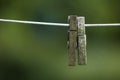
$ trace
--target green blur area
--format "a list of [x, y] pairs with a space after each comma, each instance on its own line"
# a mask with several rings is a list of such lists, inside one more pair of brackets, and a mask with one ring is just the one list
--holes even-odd
[[[67, 27], [48, 26], [36, 25], [13, 23], [0, 22], [0, 80], [119, 80], [120, 78], [120, 42], [120, 36], [119, 38], [120, 31], [120, 27], [91, 27], [86, 28], [87, 40], [87, 44], [88, 64], [86, 65], [77, 65], [73, 67], [68, 66], [68, 62], [67, 33]], [[25, 20], [38, 21], [52, 22], [67, 23], [67, 19], [69, 15], [73, 15], [74, 14], [80, 16], [85, 16], [86, 20], [86, 23], [118, 23], [120, 22], [120, 18], [119, 13], [120, 15], [119, 5], [120, 1], [118, 0], [0, 0], [0, 18], [11, 19]]]

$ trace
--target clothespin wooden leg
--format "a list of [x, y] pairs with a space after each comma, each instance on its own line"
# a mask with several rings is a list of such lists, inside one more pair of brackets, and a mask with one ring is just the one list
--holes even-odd
[[85, 27], [85, 18], [83, 17], [78, 17], [78, 63], [79, 65], [83, 65], [87, 64], [87, 59], [86, 46], [86, 40]]
[[68, 51], [69, 65], [70, 66], [75, 66], [76, 62], [76, 54], [77, 40], [77, 30], [78, 26], [77, 28], [78, 22], [77, 24], [78, 20], [77, 22], [77, 16], [76, 15], [72, 15], [68, 17], [69, 23], [70, 25], [68, 31], [68, 38], [69, 36], [68, 40], [68, 44], [69, 42], [68, 47], [69, 48]]

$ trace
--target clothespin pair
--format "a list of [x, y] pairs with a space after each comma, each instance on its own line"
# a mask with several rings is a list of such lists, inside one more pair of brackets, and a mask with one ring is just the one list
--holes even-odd
[[79, 65], [83, 65], [87, 64], [87, 60], [86, 45], [86, 41], [85, 26], [85, 18], [83, 17], [77, 17], [76, 15], [72, 15], [68, 17], [69, 24], [68, 33], [68, 54], [69, 62], [69, 66], [75, 66], [76, 64], [76, 60], [77, 60]]

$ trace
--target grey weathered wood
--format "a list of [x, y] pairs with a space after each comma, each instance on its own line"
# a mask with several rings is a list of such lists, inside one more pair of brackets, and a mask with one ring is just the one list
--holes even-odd
[[87, 59], [86, 46], [86, 40], [85, 27], [85, 18], [83, 17], [78, 17], [78, 63], [79, 65], [83, 65], [87, 64]]
[[78, 25], [77, 16], [75, 15], [71, 15], [70, 17], [69, 15], [68, 21], [69, 19], [69, 24], [70, 24], [68, 32], [69, 39], [68, 42], [69, 43], [68, 46], [69, 46], [68, 49], [69, 47], [68, 51], [69, 65], [70, 66], [75, 66], [76, 62], [76, 54], [77, 40], [77, 28], [78, 30], [77, 23]]

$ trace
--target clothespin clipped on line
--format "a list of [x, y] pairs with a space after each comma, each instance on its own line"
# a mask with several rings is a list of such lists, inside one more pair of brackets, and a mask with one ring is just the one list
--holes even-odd
[[[85, 25], [85, 18], [83, 17], [77, 17], [76, 15], [72, 15], [68, 17], [69, 24], [57, 23], [40, 22], [30, 21], [13, 20], [9, 19], [0, 19], [0, 21], [5, 22], [9, 22], [20, 23], [29, 24], [44, 25], [59, 26], [64, 26], [68, 27], [68, 54], [69, 62], [69, 66], [75, 66], [76, 64], [76, 59], [78, 60], [78, 64], [80, 65], [84, 65], [87, 64], [87, 60], [86, 47], [86, 37], [85, 30], [85, 26], [94, 26], [99, 25], [97, 24], [87, 24]], [[116, 24], [119, 25], [120, 25], [120, 24]], [[77, 58], [75, 57], [78, 56]]]
[[78, 64], [81, 65], [86, 65], [87, 64], [87, 60], [86, 45], [86, 41], [85, 26], [85, 18], [83, 17], [77, 17], [76, 15], [72, 15], [68, 17], [69, 24], [68, 31], [68, 54], [69, 64], [68, 62], [69, 66], [75, 66], [76, 64], [76, 60], [78, 60]]
[[[28, 21], [17, 20], [5, 19], [0, 19], [0, 23], [1, 21], [3, 22], [7, 22], [20, 23], [29, 24], [44, 25], [59, 26], [63, 26], [68, 27], [68, 54], [69, 62], [69, 66], [75, 66], [76, 64], [76, 60], [77, 59], [78, 59], [78, 63], [79, 65], [83, 65], [87, 64], [86, 48], [86, 42], [85, 27], [85, 18], [83, 17], [77, 17], [76, 15], [72, 15], [68, 17], [69, 24], [57, 23], [42, 22]], [[76, 59], [76, 54], [77, 52], [78, 54], [77, 53], [78, 57]], [[90, 25], [91, 26], [89, 23], [88, 26]]]

